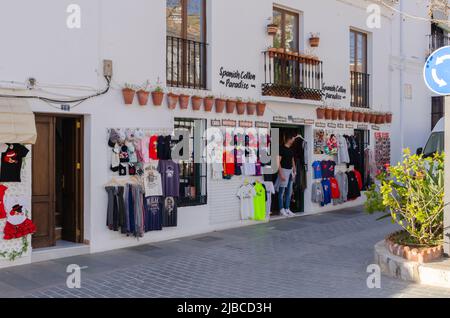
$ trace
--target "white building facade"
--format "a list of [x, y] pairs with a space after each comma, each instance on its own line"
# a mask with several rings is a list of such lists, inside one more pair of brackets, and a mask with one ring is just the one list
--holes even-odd
[[[19, 96], [47, 96], [59, 100], [91, 94], [107, 85], [103, 75], [103, 60], [111, 60], [113, 67], [111, 89], [105, 94], [71, 106], [70, 110], [61, 110], [61, 103], [48, 103], [35, 99], [27, 100], [38, 121], [38, 139], [47, 119], [55, 120], [56, 133], [65, 118], [74, 120], [82, 148], [73, 164], [81, 173], [75, 207], [81, 214], [63, 224], [76, 224], [77, 253], [93, 253], [210, 232], [217, 230], [253, 224], [240, 218], [240, 205], [236, 193], [244, 178], [238, 175], [229, 180], [212, 180], [209, 166], [202, 182], [201, 193], [205, 200], [196, 205], [178, 207], [178, 227], [147, 233], [140, 241], [109, 230], [105, 225], [108, 200], [105, 185], [112, 180], [108, 129], [112, 128], [169, 131], [182, 120], [203, 120], [205, 128], [223, 120], [243, 121], [300, 130], [308, 144], [307, 187], [302, 196], [302, 213], [318, 213], [361, 205], [365, 197], [340, 205], [321, 206], [311, 202], [311, 186], [314, 182], [312, 163], [329, 157], [314, 153], [314, 134], [319, 128], [352, 135], [355, 129], [362, 131], [366, 146], [375, 152], [375, 133], [389, 133], [391, 145], [390, 160], [393, 165], [401, 159], [402, 147], [416, 149], [423, 146], [431, 129], [431, 97], [422, 80], [422, 70], [429, 48], [430, 22], [410, 19], [402, 20], [397, 12], [380, 5], [379, 28], [369, 24], [378, 10], [373, 8], [367, 12], [368, 5], [378, 2], [361, 0], [281, 1], [257, 0], [151, 0], [120, 0], [36, 1], [17, 0], [3, 4], [0, 14], [4, 46], [0, 53], [1, 94]], [[124, 83], [141, 84], [148, 80], [171, 92], [250, 99], [267, 103], [264, 116], [230, 114], [192, 110], [192, 104], [187, 110], [167, 108], [167, 95], [161, 106], [139, 106], [136, 99], [132, 105], [124, 105], [122, 90]], [[392, 124], [378, 124], [323, 120], [317, 118], [316, 109], [324, 105], [338, 108], [393, 112]], [[35, 208], [45, 194], [33, 189], [32, 182], [37, 183], [34, 162], [39, 160], [39, 153], [34, 152], [25, 161], [22, 195], [35, 221]], [[65, 254], [47, 246], [61, 238], [52, 234], [37, 245], [48, 249], [31, 248], [17, 261], [0, 260], [0, 267], [16, 265]], [[295, 63], [291, 68], [269, 57], [268, 48], [275, 46], [318, 58], [322, 64]], [[418, 16], [428, 17], [427, 4], [415, 1], [405, 1], [401, 4], [385, 1], [394, 7]], [[276, 85], [287, 79], [287, 86], [308, 88], [310, 95], [292, 96], [285, 96]], [[43, 211], [39, 211], [38, 232], [44, 227], [43, 237], [55, 227], [55, 220], [42, 219]], [[242, 80], [227, 76], [226, 71], [247, 75], [240, 85], [227, 85], [227, 79], [238, 84]], [[277, 21], [279, 29], [277, 36], [268, 35], [267, 25]], [[311, 48], [309, 40], [311, 33], [320, 37], [319, 47]], [[360, 74], [358, 88], [352, 88], [351, 71]], [[182, 60], [196, 64], [191, 67], [176, 65]], [[3, 249], [21, 245], [2, 242]], [[329, 95], [316, 101], [317, 92]], [[62, 154], [54, 161], [68, 162]], [[29, 78], [36, 78], [36, 84], [30, 87]], [[183, 52], [175, 46], [190, 47]], [[263, 94], [263, 87], [274, 88]], [[57, 187], [59, 182], [52, 182], [49, 187]], [[190, 59], [189, 54], [199, 57]]]

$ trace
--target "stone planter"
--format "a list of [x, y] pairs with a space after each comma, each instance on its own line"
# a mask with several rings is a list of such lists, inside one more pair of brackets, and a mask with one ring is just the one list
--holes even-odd
[[392, 254], [410, 261], [422, 263], [429, 263], [439, 259], [443, 257], [443, 246], [430, 247], [426, 247], [422, 248], [406, 246], [395, 243], [394, 238], [398, 235], [404, 233], [404, 231], [399, 231], [388, 236], [385, 241], [386, 247]]

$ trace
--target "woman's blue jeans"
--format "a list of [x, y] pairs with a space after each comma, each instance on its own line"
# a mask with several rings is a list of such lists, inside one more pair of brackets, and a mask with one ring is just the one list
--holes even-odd
[[292, 176], [290, 176], [289, 179], [287, 187], [280, 187], [279, 190], [278, 199], [278, 203], [280, 210], [283, 209], [290, 209], [291, 199], [293, 190], [292, 187]]

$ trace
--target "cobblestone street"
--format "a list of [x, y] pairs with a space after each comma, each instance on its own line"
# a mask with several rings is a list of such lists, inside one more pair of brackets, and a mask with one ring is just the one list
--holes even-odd
[[[396, 228], [387, 221], [376, 221], [377, 216], [368, 216], [361, 212], [362, 207], [343, 211], [276, 221], [265, 224], [213, 233], [206, 235], [105, 253], [75, 257], [0, 270], [0, 294], [10, 297], [217, 297], [242, 298], [263, 297], [450, 297], [450, 290], [422, 286], [382, 277], [381, 289], [368, 289], [366, 285], [366, 267], [373, 262], [373, 246]], [[81, 289], [68, 289], [65, 282], [67, 277], [66, 268], [68, 264], [77, 264], [83, 267]]]

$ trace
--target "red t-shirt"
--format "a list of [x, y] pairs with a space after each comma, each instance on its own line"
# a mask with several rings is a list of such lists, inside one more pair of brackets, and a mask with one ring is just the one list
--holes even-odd
[[232, 152], [225, 151], [223, 154], [223, 166], [224, 174], [229, 176], [233, 176], [235, 173], [234, 153]]
[[332, 199], [339, 199], [340, 197], [340, 191], [338, 183], [336, 179], [334, 178], [330, 178], [331, 189], [331, 193]]
[[363, 183], [361, 173], [355, 169], [354, 171], [355, 175], [356, 178], [358, 183], [359, 188], [360, 192], [363, 188]]
[[156, 135], [150, 137], [149, 146], [149, 155], [150, 159], [154, 160], [158, 160], [157, 146], [158, 142], [158, 136]]

